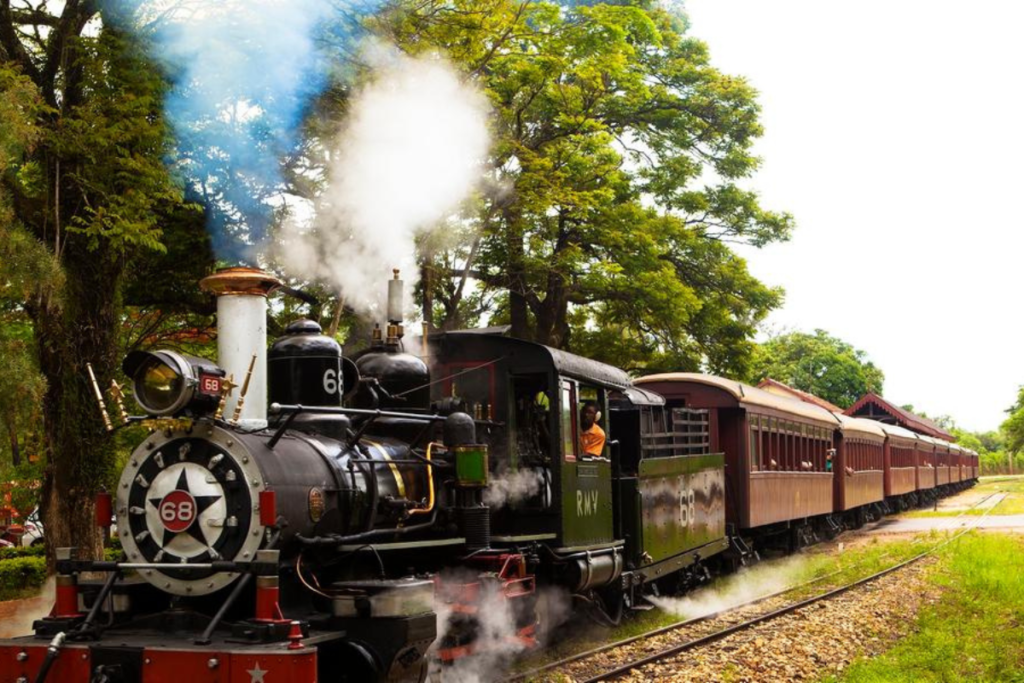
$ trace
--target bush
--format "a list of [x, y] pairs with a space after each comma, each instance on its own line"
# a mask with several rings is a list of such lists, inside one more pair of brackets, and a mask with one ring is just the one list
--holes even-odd
[[0, 600], [11, 599], [27, 589], [41, 587], [45, 581], [47, 576], [46, 557], [28, 556], [26, 557], [17, 557], [0, 562]]
[[0, 561], [5, 560], [23, 557], [41, 557], [45, 555], [45, 545], [39, 543], [39, 545], [27, 547], [6, 547], [0, 548]]

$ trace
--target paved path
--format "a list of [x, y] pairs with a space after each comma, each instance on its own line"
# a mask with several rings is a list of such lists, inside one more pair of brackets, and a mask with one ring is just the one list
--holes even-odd
[[941, 531], [959, 529], [974, 525], [981, 530], [1024, 533], [1024, 513], [1015, 515], [989, 515], [985, 517], [974, 516], [950, 517], [902, 518], [888, 517], [865, 529], [868, 534], [916, 533], [936, 530]]
[[30, 633], [32, 621], [46, 615], [52, 606], [53, 596], [45, 592], [42, 596], [33, 598], [0, 602], [0, 637], [10, 637], [23, 635]]

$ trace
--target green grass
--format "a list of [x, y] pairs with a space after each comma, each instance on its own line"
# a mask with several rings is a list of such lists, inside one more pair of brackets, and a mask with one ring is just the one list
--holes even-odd
[[1018, 536], [970, 533], [939, 552], [941, 561], [929, 570], [928, 580], [945, 589], [938, 604], [924, 607], [919, 614], [914, 634], [904, 639], [884, 655], [857, 662], [839, 678], [824, 679], [844, 683], [901, 683], [969, 681], [1024, 682], [1024, 539]]

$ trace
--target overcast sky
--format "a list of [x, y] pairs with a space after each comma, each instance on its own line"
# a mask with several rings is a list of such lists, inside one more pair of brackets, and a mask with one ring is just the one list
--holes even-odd
[[708, 43], [713, 64], [727, 73], [746, 77], [760, 93], [765, 133], [755, 149], [765, 162], [753, 182], [767, 207], [792, 212], [798, 224], [791, 242], [744, 252], [756, 277], [786, 290], [785, 306], [768, 320], [775, 329], [826, 330], [865, 351], [885, 373], [885, 396], [898, 404], [910, 403], [931, 415], [950, 414], [961, 427], [977, 431], [997, 428], [1024, 381], [1024, 308], [1020, 305], [1018, 265], [1024, 257], [1024, 234], [1020, 209], [1024, 156], [1022, 93], [1024, 4], [992, 1], [969, 3], [873, 0], [856, 2], [733, 0], [685, 0], [694, 35]]

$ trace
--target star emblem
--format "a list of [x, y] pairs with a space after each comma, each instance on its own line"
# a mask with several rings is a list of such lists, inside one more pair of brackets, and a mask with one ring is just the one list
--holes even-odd
[[257, 662], [254, 669], [247, 671], [251, 678], [250, 683], [265, 683], [264, 677], [268, 672], [268, 670], [262, 670]]
[[202, 495], [194, 496], [189, 486], [187, 470], [183, 469], [173, 490], [161, 498], [151, 498], [147, 501], [156, 508], [161, 524], [156, 530], [159, 537], [154, 539], [163, 548], [179, 534], [185, 533], [204, 545], [209, 547], [209, 542], [199, 521], [201, 514], [208, 508], [219, 500], [221, 496]]

